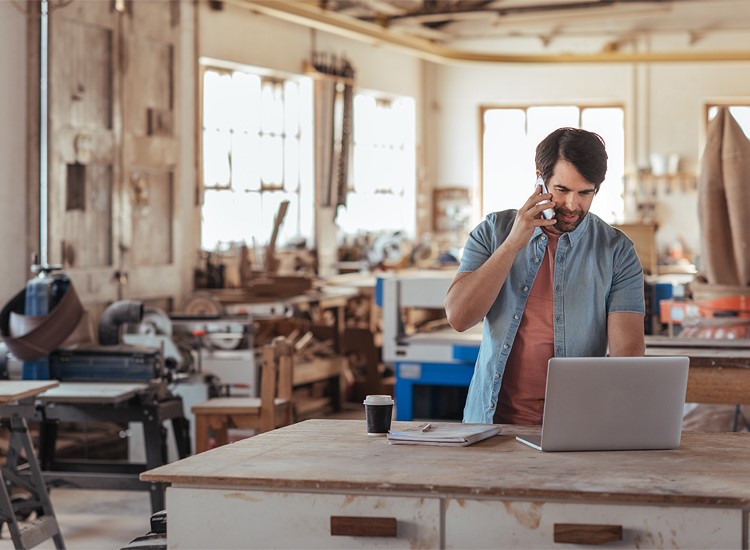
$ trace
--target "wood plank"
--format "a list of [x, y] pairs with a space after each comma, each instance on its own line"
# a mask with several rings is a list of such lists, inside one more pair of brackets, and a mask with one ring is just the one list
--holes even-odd
[[34, 396], [58, 386], [59, 382], [55, 380], [31, 381], [11, 380], [6, 381], [0, 381], [0, 402], [5, 403], [14, 402], [29, 397]]
[[[164, 482], [180, 485], [331, 491], [364, 491], [374, 494], [449, 494], [474, 498], [481, 496], [549, 500], [677, 505], [750, 506], [750, 469], [738, 467], [738, 457], [750, 456], [750, 433], [683, 433], [681, 447], [673, 450], [600, 452], [539, 452], [515, 440], [515, 435], [539, 432], [539, 428], [504, 425], [502, 434], [468, 447], [441, 447], [389, 445], [386, 439], [367, 437], [364, 420], [308, 420], [142, 473], [141, 480]], [[415, 426], [417, 422], [394, 422], [395, 430]]]
[[742, 369], [746, 369], [750, 368], [750, 349], [704, 348], [670, 348], [666, 347], [660, 348], [646, 347], [646, 356], [685, 356], [690, 358], [690, 367], [702, 367], [706, 368], [715, 367], [721, 367]]
[[750, 403], [750, 368], [731, 368], [711, 366], [705, 367], [692, 365], [692, 359], [688, 375], [688, 381], [686, 397], [686, 402], [693, 403], [734, 404], [741, 404]]
[[309, 361], [299, 361], [295, 359], [293, 374], [293, 385], [298, 386], [325, 380], [343, 374], [343, 369], [346, 359], [340, 356], [336, 356], [329, 358], [316, 358]]
[[148, 389], [149, 385], [144, 383], [113, 383], [85, 382], [79, 383], [69, 382], [62, 383], [57, 387], [46, 391], [40, 398], [46, 401], [60, 403], [109, 403], [114, 404], [122, 402]]

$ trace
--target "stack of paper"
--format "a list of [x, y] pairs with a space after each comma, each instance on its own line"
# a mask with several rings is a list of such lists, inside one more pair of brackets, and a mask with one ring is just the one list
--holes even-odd
[[493, 436], [501, 432], [501, 427], [497, 425], [487, 424], [443, 423], [427, 423], [400, 431], [389, 431], [387, 437], [390, 444], [409, 444], [455, 446], [466, 446]]

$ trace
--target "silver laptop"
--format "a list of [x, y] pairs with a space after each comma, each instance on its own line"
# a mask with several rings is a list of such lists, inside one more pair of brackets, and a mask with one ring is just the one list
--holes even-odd
[[549, 360], [543, 421], [541, 437], [516, 437], [520, 441], [542, 451], [621, 450], [672, 449], [680, 446], [682, 421], [688, 376], [689, 357], [593, 357], [589, 358], [553, 358]]

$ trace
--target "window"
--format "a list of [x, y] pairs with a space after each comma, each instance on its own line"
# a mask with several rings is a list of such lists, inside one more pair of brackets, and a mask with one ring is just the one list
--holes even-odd
[[[728, 107], [729, 112], [737, 122], [742, 129], [746, 136], [750, 139], [750, 105], [742, 105], [737, 104], [733, 105], [720, 105]], [[719, 104], [709, 104], [707, 107], [707, 122], [713, 119], [717, 115]]]
[[201, 247], [206, 250], [222, 249], [230, 243], [244, 243], [261, 246], [268, 243], [280, 202], [289, 200], [289, 207], [278, 237], [279, 244], [298, 237], [312, 240], [313, 229], [312, 108], [312, 86], [309, 78], [280, 78], [245, 70], [229, 70], [210, 66], [203, 70], [203, 119], [202, 150], [203, 198], [201, 234]]
[[482, 216], [493, 211], [519, 208], [528, 198], [533, 190], [535, 165], [534, 158], [536, 145], [553, 130], [565, 126], [582, 128], [600, 134], [607, 145], [608, 161], [607, 176], [592, 204], [591, 211], [610, 223], [622, 223], [624, 215], [624, 110], [620, 107], [591, 107], [570, 105], [566, 106], [542, 106], [518, 108], [483, 108], [482, 117]]
[[368, 232], [402, 231], [413, 238], [416, 228], [416, 126], [415, 103], [412, 98], [387, 99], [365, 94], [359, 94], [354, 97], [353, 124], [354, 130], [352, 172], [347, 198], [347, 207], [339, 209], [337, 221], [340, 231], [347, 236]]

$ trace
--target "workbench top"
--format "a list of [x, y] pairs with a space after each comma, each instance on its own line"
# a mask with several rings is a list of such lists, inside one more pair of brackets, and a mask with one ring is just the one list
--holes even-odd
[[47, 390], [54, 388], [60, 384], [55, 380], [7, 380], [5, 381], [0, 381], [0, 403], [9, 403], [37, 395]]
[[[141, 480], [171, 483], [178, 486], [327, 491], [347, 491], [386, 494], [416, 493], [441, 495], [503, 497], [533, 499], [622, 503], [633, 502], [643, 503], [750, 506], [750, 469], [741, 466], [750, 454], [750, 433], [683, 433], [681, 448], [673, 450], [541, 453], [515, 440], [515, 435], [537, 434], [540, 428], [503, 425], [503, 434], [467, 447], [390, 445], [384, 437], [366, 436], [364, 420], [309, 420], [202, 453], [143, 473]], [[413, 422], [393, 422], [393, 429], [401, 429], [417, 424]]]

